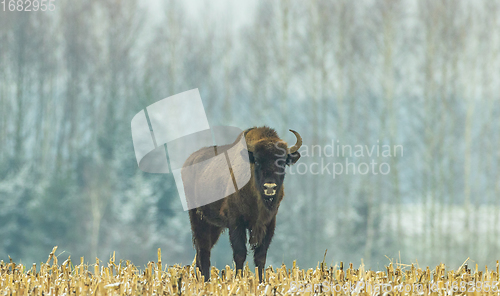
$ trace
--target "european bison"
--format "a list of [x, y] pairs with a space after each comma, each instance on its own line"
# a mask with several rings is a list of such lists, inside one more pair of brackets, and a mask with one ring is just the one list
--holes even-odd
[[[193, 241], [196, 251], [196, 263], [206, 281], [210, 278], [210, 255], [212, 247], [217, 241], [222, 231], [228, 228], [230, 241], [237, 270], [242, 270], [247, 255], [246, 240], [247, 236], [246, 232], [247, 228], [249, 232], [249, 243], [254, 252], [254, 263], [258, 267], [259, 281], [263, 281], [263, 271], [266, 261], [267, 251], [273, 237], [276, 223], [276, 216], [280, 203], [284, 196], [284, 188], [283, 183], [285, 172], [285, 165], [293, 165], [300, 157], [298, 150], [302, 144], [302, 139], [297, 132], [290, 130], [297, 138], [296, 144], [288, 149], [287, 143], [280, 139], [275, 130], [268, 127], [254, 127], [244, 131], [234, 143], [229, 145], [206, 147], [195, 152], [186, 160], [184, 167], [205, 161], [214, 156], [214, 149], [216, 155], [227, 151], [237, 143], [244, 135], [248, 151], [248, 159], [251, 172], [250, 181], [238, 190], [224, 198], [203, 206], [189, 210]], [[207, 186], [218, 186], [225, 187], [228, 182], [212, 173], [219, 169], [213, 168], [209, 174], [206, 170], [182, 175], [184, 185], [196, 180], [195, 185], [186, 187], [185, 192], [187, 201], [202, 197]], [[231, 170], [231, 175], [234, 182], [234, 176]]]

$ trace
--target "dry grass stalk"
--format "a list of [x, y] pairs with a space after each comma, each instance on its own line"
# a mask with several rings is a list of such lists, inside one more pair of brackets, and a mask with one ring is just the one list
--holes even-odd
[[191, 265], [184, 266], [174, 265], [162, 270], [161, 251], [158, 249], [158, 263], [150, 262], [142, 271], [128, 261], [116, 263], [114, 254], [105, 265], [98, 258], [93, 266], [84, 263], [84, 259], [80, 257], [80, 264], [75, 266], [69, 257], [59, 266], [54, 247], [46, 263], [42, 263], [38, 271], [35, 263], [30, 269], [21, 264], [0, 262], [0, 294], [5, 295], [333, 295], [337, 296], [350, 295], [368, 296], [377, 295], [394, 296], [399, 295], [412, 296], [428, 295], [437, 296], [468, 295], [473, 296], [489, 295], [499, 295], [499, 263], [494, 270], [486, 267], [484, 272], [478, 270], [477, 264], [474, 270], [469, 269], [466, 262], [456, 271], [446, 269], [443, 263], [432, 269], [428, 267], [424, 269], [417, 268], [413, 265], [405, 265], [391, 262], [384, 271], [365, 271], [363, 264], [356, 270], [351, 263], [346, 270], [342, 262], [339, 266], [325, 266], [324, 260], [314, 269], [300, 270], [294, 261], [291, 270], [284, 265], [275, 269], [270, 265], [266, 270], [266, 283], [259, 283], [255, 273], [246, 265], [242, 274], [227, 266], [221, 271], [212, 266], [210, 282], [205, 283], [199, 270]]

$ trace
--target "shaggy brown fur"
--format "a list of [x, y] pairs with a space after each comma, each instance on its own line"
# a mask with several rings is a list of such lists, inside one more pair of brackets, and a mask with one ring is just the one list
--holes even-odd
[[[248, 129], [243, 133], [247, 144], [251, 171], [251, 180], [238, 191], [224, 198], [189, 211], [194, 244], [196, 251], [196, 263], [207, 281], [210, 277], [210, 251], [224, 229], [229, 228], [229, 235], [237, 270], [242, 269], [247, 254], [246, 241], [247, 229], [249, 233], [249, 242], [254, 252], [254, 262], [258, 268], [260, 281], [263, 281], [263, 273], [268, 249], [274, 234], [277, 212], [284, 195], [283, 181], [285, 164], [290, 165], [295, 163], [300, 157], [298, 150], [302, 142], [300, 137], [297, 133], [297, 143], [293, 148], [287, 149], [287, 143], [280, 139], [274, 129], [266, 127]], [[206, 186], [218, 186], [223, 191], [233, 186], [233, 182], [217, 176], [212, 173], [220, 169], [211, 167], [211, 173], [200, 171], [182, 175], [184, 184], [195, 182], [195, 186], [185, 186], [185, 191], [188, 202], [202, 196]], [[186, 160], [184, 167], [201, 162], [226, 151], [235, 145], [238, 140], [231, 145], [206, 147], [201, 149], [194, 153]], [[262, 186], [271, 182], [277, 184], [275, 196], [265, 196]]]

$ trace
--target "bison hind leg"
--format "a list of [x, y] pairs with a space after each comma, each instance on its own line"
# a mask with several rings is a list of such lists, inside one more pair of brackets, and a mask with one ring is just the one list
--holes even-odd
[[223, 228], [215, 226], [204, 220], [202, 216], [194, 209], [189, 211], [190, 216], [193, 240], [194, 245], [196, 250], [196, 265], [207, 282], [210, 278], [210, 269], [211, 265], [210, 260], [211, 250], [213, 246], [217, 241], [223, 229]]

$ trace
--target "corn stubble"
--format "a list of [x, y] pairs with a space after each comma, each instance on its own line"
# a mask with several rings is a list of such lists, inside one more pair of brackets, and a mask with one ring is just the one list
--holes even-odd
[[[323, 261], [314, 269], [299, 269], [294, 262], [292, 268], [288, 268], [283, 264], [280, 268], [267, 267], [264, 283], [259, 283], [256, 277], [257, 271], [251, 272], [247, 264], [242, 272], [237, 273], [228, 266], [220, 271], [212, 266], [211, 281], [205, 283], [200, 271], [192, 265], [182, 266], [163, 266], [159, 249], [157, 263], [151, 262], [142, 270], [127, 261], [116, 262], [114, 255], [106, 262], [101, 262], [98, 258], [94, 264], [86, 264], [82, 257], [75, 266], [70, 257], [60, 265], [55, 254], [57, 247], [54, 247], [47, 261], [39, 266], [35, 264], [30, 268], [21, 264], [0, 262], [0, 295], [7, 295], [224, 295], [355, 295], [366, 296], [379, 295], [383, 296], [406, 295], [498, 295], [499, 267], [498, 260], [495, 270], [478, 271], [477, 266], [473, 272], [465, 263], [456, 271], [448, 270], [441, 264], [433, 269], [423, 269], [410, 265], [390, 263], [386, 270], [377, 272], [364, 269], [363, 265], [356, 270], [351, 263], [347, 269], [343, 265], [327, 267]], [[496, 282], [493, 287], [472, 292], [461, 291], [460, 286], [465, 286], [462, 282], [470, 284], [465, 287], [470, 287], [472, 283]], [[401, 291], [393, 288], [400, 284], [405, 288], [421, 284], [422, 290]], [[376, 287], [384, 284], [393, 286], [392, 291], [376, 290]], [[459, 287], [453, 291], [451, 282]], [[358, 286], [354, 291], [348, 289]]]

